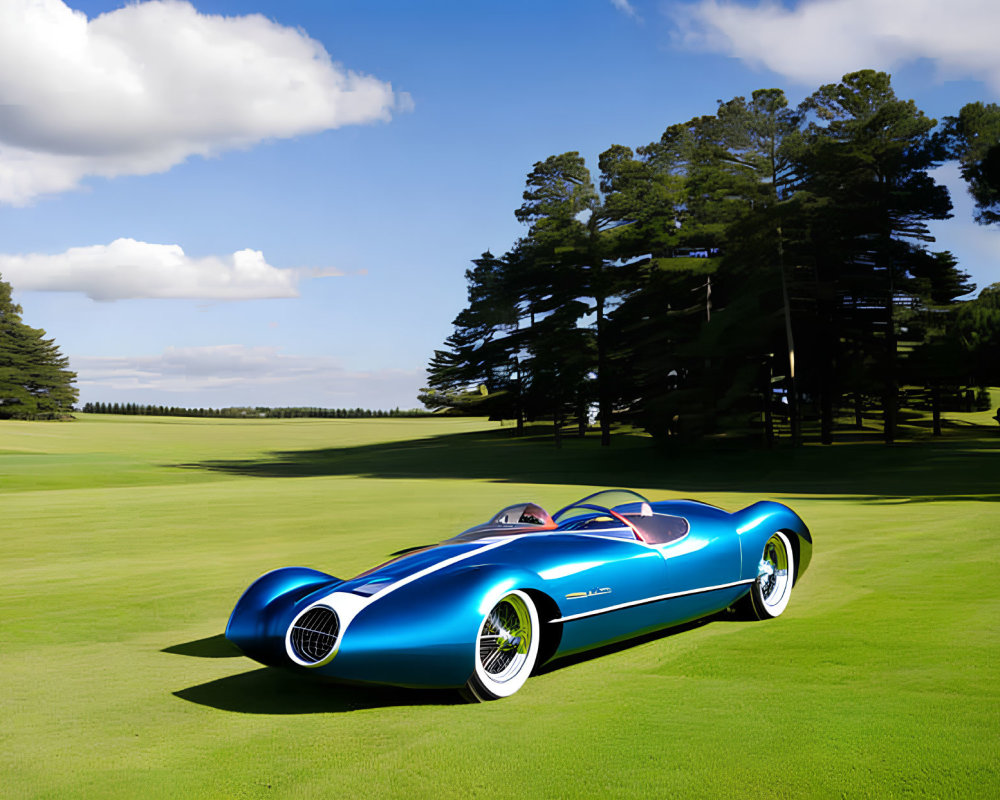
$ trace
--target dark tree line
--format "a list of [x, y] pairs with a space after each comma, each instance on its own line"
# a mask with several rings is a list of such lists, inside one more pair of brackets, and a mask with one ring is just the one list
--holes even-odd
[[81, 410], [85, 413], [154, 416], [203, 417], [216, 418], [313, 418], [338, 419], [421, 417], [430, 416], [429, 412], [418, 410], [402, 410], [398, 408], [387, 410], [305, 407], [229, 407], [217, 409], [209, 408], [190, 408], [130, 403], [122, 403], [86, 402]]
[[77, 391], [73, 384], [76, 375], [68, 369], [69, 364], [52, 339], [47, 339], [44, 330], [33, 328], [24, 323], [21, 318], [22, 308], [12, 301], [10, 285], [0, 279], [0, 419], [57, 419], [69, 415], [77, 398]]
[[831, 442], [837, 418], [852, 411], [856, 425], [877, 412], [886, 443], [896, 439], [901, 403], [933, 409], [938, 431], [940, 410], [988, 398], [976, 387], [1000, 382], [1000, 287], [985, 288], [977, 300], [959, 301], [975, 289], [949, 252], [933, 252], [927, 223], [950, 217], [950, 198], [929, 172], [950, 158], [959, 160], [984, 224], [1000, 220], [1000, 107], [971, 104], [941, 126], [894, 93], [888, 74], [865, 69], [819, 89], [794, 109], [777, 88], [719, 103], [717, 113], [669, 126], [658, 141], [635, 149], [616, 144], [600, 155], [597, 181], [576, 151], [535, 163], [516, 214], [528, 232], [500, 257], [486, 252], [467, 270], [468, 306], [455, 318], [453, 333], [433, 356], [421, 401], [431, 409], [453, 409], [516, 421], [551, 420], [557, 439], [572, 420], [582, 435], [594, 411], [606, 445], [613, 419], [639, 425], [656, 437], [758, 430], [769, 443], [780, 430], [799, 440], [801, 421], [816, 422], [822, 442]]

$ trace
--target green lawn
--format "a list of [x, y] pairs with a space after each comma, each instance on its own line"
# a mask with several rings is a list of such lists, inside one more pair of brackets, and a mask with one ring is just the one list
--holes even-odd
[[[447, 419], [250, 421], [86, 416], [73, 423], [0, 422], [0, 576], [0, 796], [5, 797], [540, 797], [747, 797], [1000, 797], [1000, 428], [983, 413], [955, 416], [940, 441], [921, 437], [890, 448], [868, 441], [756, 453], [717, 444], [713, 450], [657, 451], [643, 437], [622, 435], [604, 452], [595, 438], [568, 440], [560, 451], [543, 437], [515, 440], [492, 422]], [[261, 572], [296, 563], [348, 577], [403, 547], [439, 540], [520, 499], [533, 499], [552, 509], [605, 485], [633, 487], [655, 499], [693, 496], [733, 509], [766, 497], [789, 503], [809, 523], [817, 542], [813, 562], [781, 619], [766, 623], [718, 621], [546, 669], [509, 700], [474, 706], [458, 704], [450, 693], [338, 687], [259, 667], [227, 649], [218, 636], [239, 593]]]

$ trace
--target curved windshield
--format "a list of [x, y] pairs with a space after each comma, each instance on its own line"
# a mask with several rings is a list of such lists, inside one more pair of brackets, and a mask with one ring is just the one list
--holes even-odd
[[689, 532], [689, 523], [683, 518], [655, 510], [646, 498], [631, 490], [617, 489], [597, 492], [581, 499], [550, 516], [543, 508], [533, 503], [521, 503], [505, 507], [486, 522], [469, 529], [446, 541], [451, 542], [465, 542], [492, 537], [554, 531], [575, 532], [640, 541], [649, 544], [666, 544], [683, 538]]
[[560, 510], [553, 515], [552, 519], [558, 523], [561, 519], [566, 520], [584, 514], [593, 514], [593, 506], [624, 512], [636, 512], [640, 510], [642, 503], [649, 503], [646, 498], [634, 491], [622, 489], [600, 491], [588, 496]]
[[587, 503], [578, 503], [570, 508], [569, 512], [559, 523], [560, 530], [568, 531], [596, 533], [629, 539], [641, 538], [634, 524], [624, 515], [618, 511]]
[[639, 540], [647, 544], [668, 544], [684, 538], [690, 529], [688, 521], [684, 518], [654, 510], [648, 500], [634, 491], [620, 489], [602, 491], [584, 498], [558, 511], [553, 517], [561, 530], [590, 533], [605, 536]]

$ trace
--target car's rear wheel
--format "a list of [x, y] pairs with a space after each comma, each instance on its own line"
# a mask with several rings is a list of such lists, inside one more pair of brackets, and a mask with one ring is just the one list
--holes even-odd
[[766, 541], [758, 567], [758, 574], [751, 588], [750, 597], [752, 612], [757, 619], [769, 619], [779, 616], [785, 609], [789, 601], [794, 579], [794, 554], [790, 541], [784, 533], [776, 532]]
[[485, 701], [510, 696], [523, 686], [537, 661], [540, 628], [537, 610], [531, 598], [522, 591], [514, 590], [502, 597], [484, 617], [477, 633], [475, 645], [475, 668], [462, 693], [470, 701]]

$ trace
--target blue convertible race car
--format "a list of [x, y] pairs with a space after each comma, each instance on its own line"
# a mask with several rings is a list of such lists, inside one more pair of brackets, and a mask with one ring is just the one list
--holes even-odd
[[523, 685], [534, 668], [547, 661], [704, 617], [739, 604], [759, 620], [779, 616], [786, 607], [793, 587], [811, 562], [812, 538], [805, 524], [792, 510], [776, 502], [762, 501], [734, 513], [692, 500], [651, 502], [631, 490], [609, 490], [588, 496], [551, 516], [534, 502], [508, 506], [486, 522], [435, 545], [399, 552], [394, 559], [346, 581], [300, 566], [265, 573], [243, 593], [229, 619], [225, 635], [248, 656], [262, 663], [313, 672], [343, 681], [419, 687], [457, 687], [472, 701], [509, 697]]

